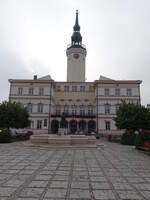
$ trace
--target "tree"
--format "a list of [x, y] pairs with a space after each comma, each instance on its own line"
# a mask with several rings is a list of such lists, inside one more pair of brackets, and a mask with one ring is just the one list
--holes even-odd
[[24, 128], [28, 126], [29, 126], [30, 123], [28, 111], [27, 110], [22, 104], [14, 102], [10, 103], [12, 102], [3, 101], [5, 102], [0, 103], [0, 128]]
[[116, 117], [114, 119], [117, 127], [120, 129], [125, 129], [129, 131], [130, 130], [134, 132], [135, 130], [144, 129], [150, 129], [150, 110], [147, 108], [139, 104], [127, 103], [123, 102], [120, 106], [118, 112], [117, 110]]

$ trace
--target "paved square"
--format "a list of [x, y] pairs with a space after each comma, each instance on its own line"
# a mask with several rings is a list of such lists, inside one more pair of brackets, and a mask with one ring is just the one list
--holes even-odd
[[[106, 145], [103, 149], [89, 148], [51, 148], [31, 147], [26, 143], [0, 144], [0, 200], [79, 200], [150, 200], [150, 157], [141, 152], [135, 150], [135, 148], [131, 146], [123, 146], [118, 144], [102, 141]], [[98, 143], [101, 142], [99, 139]]]

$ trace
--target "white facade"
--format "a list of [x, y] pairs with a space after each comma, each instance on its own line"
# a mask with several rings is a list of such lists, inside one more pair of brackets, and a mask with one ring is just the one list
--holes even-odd
[[127, 103], [136, 103], [140, 104], [140, 87], [141, 81], [139, 80], [122, 81], [120, 80], [111, 80], [106, 78], [104, 79], [99, 79], [96, 83], [96, 91], [97, 107], [97, 111], [98, 125], [97, 129], [99, 134], [104, 135], [108, 135], [109, 133], [114, 134], [121, 134], [122, 132], [123, 131], [117, 129], [115, 125], [114, 118], [116, 114], [117, 109], [119, 109], [119, 105], [124, 101]]
[[52, 87], [52, 83], [53, 81], [48, 76], [47, 80], [43, 79], [23, 80], [25, 79], [20, 80], [16, 80], [10, 79], [9, 82], [11, 83], [10, 88], [9, 100], [13, 102], [18, 102], [22, 104], [27, 108], [30, 115], [31, 126], [30, 124], [31, 129], [41, 129], [44, 133], [44, 129], [46, 133], [47, 132], [48, 126], [50, 107], [51, 109], [51, 103]]
[[68, 48], [66, 54], [67, 52], [67, 81], [70, 82], [85, 82], [85, 61], [86, 53], [86, 49], [81, 47], [77, 48], [73, 47], [69, 47], [71, 48]]

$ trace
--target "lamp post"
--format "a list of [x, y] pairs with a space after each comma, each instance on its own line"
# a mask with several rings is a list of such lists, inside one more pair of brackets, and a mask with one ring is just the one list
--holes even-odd
[[50, 123], [51, 125], [51, 102], [52, 88], [52, 82], [51, 80], [50, 89], [50, 94], [49, 105], [49, 109], [48, 122], [48, 134], [50, 134], [51, 130]]

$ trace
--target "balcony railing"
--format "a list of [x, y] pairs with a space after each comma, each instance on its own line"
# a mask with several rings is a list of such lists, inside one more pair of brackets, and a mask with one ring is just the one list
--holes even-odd
[[[70, 113], [67, 114], [66, 112], [65, 117], [70, 118], [95, 118], [96, 116], [96, 114], [68, 114]], [[62, 115], [63, 114], [53, 113], [52, 112], [51, 117], [61, 117]]]
[[71, 44], [67, 45], [67, 49], [71, 48], [72, 47], [76, 47], [77, 48], [81, 47], [85, 49], [86, 49], [86, 45], [82, 44], [78, 45], [74, 45]]

